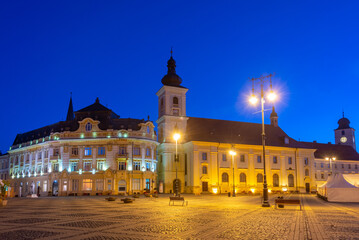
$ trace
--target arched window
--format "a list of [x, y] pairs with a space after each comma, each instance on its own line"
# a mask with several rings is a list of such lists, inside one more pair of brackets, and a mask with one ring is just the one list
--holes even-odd
[[290, 187], [294, 187], [294, 176], [291, 174], [289, 174], [288, 177], [288, 186]]
[[178, 98], [176, 97], [173, 98], [173, 103], [174, 105], [178, 105]]
[[309, 169], [305, 169], [305, 176], [309, 176]]
[[227, 173], [223, 173], [222, 176], [222, 182], [228, 182], [229, 177]]
[[92, 125], [89, 121], [85, 126], [85, 130], [88, 132], [91, 131], [92, 127]]
[[207, 174], [207, 166], [203, 166], [202, 169], [202, 174]]
[[263, 183], [263, 175], [261, 174], [257, 174], [257, 183]]
[[240, 176], [240, 182], [242, 183], [246, 183], [246, 174], [245, 173], [241, 173]]
[[278, 174], [274, 174], [273, 177], [273, 187], [279, 187], [279, 178]]

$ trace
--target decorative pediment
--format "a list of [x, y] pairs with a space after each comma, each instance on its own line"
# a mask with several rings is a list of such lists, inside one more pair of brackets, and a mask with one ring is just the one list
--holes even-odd
[[75, 131], [78, 132], [96, 132], [101, 131], [98, 126], [98, 125], [100, 122], [101, 121], [94, 120], [91, 118], [86, 118], [81, 121], [78, 121], [79, 125], [79, 128]]

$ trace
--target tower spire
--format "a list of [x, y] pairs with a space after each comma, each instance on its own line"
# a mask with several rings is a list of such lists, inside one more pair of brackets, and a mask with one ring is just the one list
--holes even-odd
[[70, 92], [70, 100], [67, 114], [66, 121], [69, 121], [74, 120], [74, 113], [73, 109], [72, 96], [72, 92]]

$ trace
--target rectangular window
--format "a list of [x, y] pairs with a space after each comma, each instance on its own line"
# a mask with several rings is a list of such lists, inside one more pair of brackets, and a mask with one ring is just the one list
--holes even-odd
[[59, 156], [59, 150], [60, 149], [57, 148], [53, 149], [53, 156]]
[[246, 155], [242, 154], [240, 156], [240, 162], [244, 163], [245, 161], [245, 156]]
[[277, 156], [273, 156], [273, 164], [277, 164], [278, 162]]
[[135, 179], [137, 178], [133, 179], [133, 190], [138, 191], [140, 190], [140, 180], [142, 179]]
[[292, 157], [288, 157], [288, 164], [291, 165], [292, 163]]
[[47, 173], [48, 171], [48, 165], [46, 163], [44, 166], [44, 173]]
[[141, 163], [139, 161], [135, 161], [134, 164], [134, 170], [141, 170]]
[[151, 162], [150, 164], [150, 162], [146, 162], [146, 171], [150, 171]]
[[314, 166], [315, 168], [317, 165], [315, 161]]
[[322, 164], [321, 162], [321, 168], [325, 167], [324, 166], [323, 162]]
[[126, 170], [126, 162], [119, 162], [119, 170]]
[[342, 164], [342, 169], [344, 169], [344, 164]]
[[358, 169], [358, 167], [356, 163], [355, 165], [355, 169]]
[[261, 163], [262, 162], [261, 159], [261, 155], [257, 155], [257, 163]]
[[73, 172], [78, 171], [78, 163], [76, 162], [71, 162], [71, 171]]
[[103, 191], [104, 182], [103, 179], [96, 179], [96, 191]]
[[84, 155], [87, 156], [91, 156], [92, 154], [92, 148], [90, 147], [88, 147], [84, 149]]
[[[42, 157], [42, 152], [39, 152], [38, 155], [38, 159], [41, 159]], [[29, 159], [29, 156], [26, 158]]]
[[150, 190], [150, 189], [151, 185], [150, 187], [151, 183], [150, 179], [146, 179], [146, 189]]
[[58, 172], [59, 170], [59, 164], [58, 163], [54, 163], [53, 166], [53, 172]]
[[140, 156], [140, 147], [134, 147], [133, 152], [134, 155], [136, 156]]
[[[153, 163], [153, 167], [155, 172], [157, 169], [156, 169], [156, 163]], [[185, 171], [186, 171], [186, 170]], [[187, 172], [186, 172], [187, 173]]]
[[112, 190], [112, 184], [110, 178], [107, 182], [107, 190], [110, 191]]
[[92, 169], [92, 162], [84, 162], [84, 171], [91, 171]]
[[321, 179], [324, 179], [324, 175], [325, 174], [321, 173]]
[[329, 163], [327, 167], [330, 168], [330, 164]]
[[67, 191], [67, 180], [63, 180], [63, 191]]
[[78, 156], [78, 148], [72, 148], [71, 154], [75, 156]]
[[207, 160], [207, 154], [208, 153], [204, 152], [202, 154], [202, 160]]
[[306, 156], [304, 159], [304, 165], [308, 165], [309, 164], [309, 160]]
[[46, 149], [45, 154], [45, 158], [48, 158], [48, 151]]
[[120, 146], [119, 149], [119, 154], [122, 155], [126, 155], [126, 146]]
[[47, 181], [45, 181], [47, 180], [43, 181], [43, 192], [47, 192]]
[[146, 156], [149, 157], [151, 156], [151, 149], [150, 148], [146, 148]]
[[334, 164], [335, 169], [337, 169], [337, 164]]
[[349, 163], [348, 168], [349, 169], [351, 169], [351, 165]]
[[79, 181], [78, 179], [72, 179], [72, 186], [71, 187], [72, 191], [78, 191]]
[[222, 154], [222, 161], [227, 161], [227, 155], [226, 154]]
[[98, 155], [100, 156], [104, 156], [105, 154], [105, 147], [99, 147], [98, 150]]
[[97, 161], [97, 169], [100, 171], [104, 171], [105, 169], [105, 162], [103, 161]]
[[87, 191], [91, 191], [92, 189], [92, 179], [83, 179], [83, 190]]

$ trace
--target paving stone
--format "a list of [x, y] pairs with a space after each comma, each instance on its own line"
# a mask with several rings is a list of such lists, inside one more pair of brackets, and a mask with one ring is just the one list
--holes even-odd
[[12, 231], [0, 233], [0, 239], [3, 240], [25, 240], [36, 239], [54, 236], [55, 236], [61, 233], [44, 231], [32, 230], [15, 230], [17, 231]]

